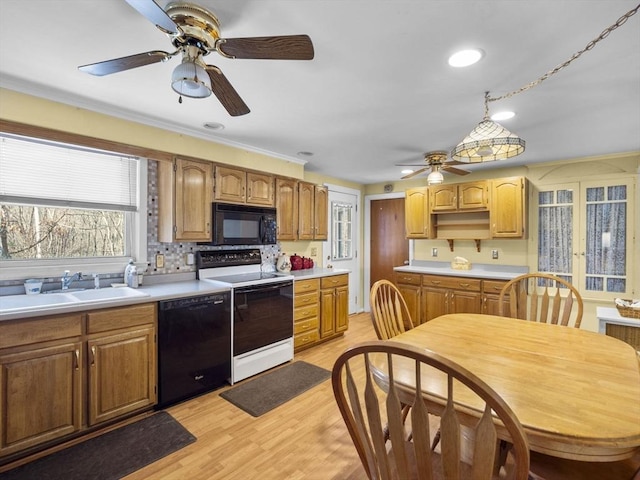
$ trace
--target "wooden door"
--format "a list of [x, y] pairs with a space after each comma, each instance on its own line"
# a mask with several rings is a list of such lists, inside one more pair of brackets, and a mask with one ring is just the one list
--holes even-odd
[[315, 185], [304, 182], [298, 182], [298, 210], [298, 239], [303, 240], [312, 240], [314, 237], [314, 201]]
[[394, 277], [394, 267], [403, 265], [409, 261], [409, 242], [404, 233], [405, 223], [405, 198], [390, 199], [372, 200], [370, 212], [371, 219], [370, 242], [370, 283], [368, 290], [377, 280], [386, 279], [393, 281]]
[[247, 172], [246, 176], [247, 180], [247, 191], [246, 200], [248, 204], [270, 206], [270, 207], [274, 206], [274, 180], [273, 176], [266, 174], [261, 174], [253, 172]]
[[209, 163], [176, 159], [175, 193], [175, 240], [194, 241], [211, 241], [211, 211], [213, 166]]
[[243, 170], [219, 166], [215, 166], [215, 185], [214, 198], [219, 201], [239, 203], [245, 203], [246, 199], [246, 172]]
[[60, 438], [80, 430], [82, 423], [82, 343], [69, 341], [58, 345], [39, 348], [35, 346], [20, 352], [8, 354], [0, 354], [0, 396], [0, 456], [8, 455], [29, 447]]
[[298, 218], [298, 188], [297, 181], [292, 179], [276, 178], [276, 198], [277, 220], [277, 239], [281, 241], [284, 240], [297, 240]]
[[89, 405], [89, 425], [93, 425], [151, 405], [156, 404], [156, 374], [156, 354], [153, 325], [129, 331], [99, 337], [88, 342], [89, 365], [88, 370]]

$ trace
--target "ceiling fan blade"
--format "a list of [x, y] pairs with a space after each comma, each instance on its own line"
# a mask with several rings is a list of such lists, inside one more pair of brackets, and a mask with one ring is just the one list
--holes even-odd
[[206, 65], [206, 69], [211, 81], [212, 91], [227, 111], [232, 116], [239, 116], [247, 114], [251, 111], [250, 110], [219, 68], [212, 65]]
[[153, 0], [126, 0], [127, 3], [150, 21], [158, 28], [166, 33], [176, 34], [180, 33], [180, 29], [175, 23], [157, 3]]
[[432, 167], [425, 167], [421, 169], [420, 169], [402, 177], [400, 178], [403, 179], [409, 179], [418, 175], [430, 169]]
[[86, 65], [79, 66], [78, 69], [87, 73], [98, 76], [102, 76], [119, 72], [147, 65], [160, 62], [172, 57], [168, 52], [160, 51], [151, 51], [147, 52]]
[[446, 165], [442, 165], [442, 169], [447, 172], [459, 175], [466, 175], [470, 173], [472, 173], [471, 172], [453, 167], [451, 167]]
[[258, 37], [242, 38], [220, 39], [216, 45], [216, 49], [224, 56], [243, 59], [269, 59], [292, 60], [310, 60], [314, 58], [314, 50], [312, 42], [309, 36], [305, 35], [293, 35], [289, 36]]
[[449, 160], [442, 164], [445, 165], [463, 165], [467, 163], [455, 160]]

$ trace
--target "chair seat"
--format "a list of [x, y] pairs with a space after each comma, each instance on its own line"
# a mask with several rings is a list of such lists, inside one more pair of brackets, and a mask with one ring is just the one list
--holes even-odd
[[531, 452], [530, 461], [531, 480], [630, 480], [640, 480], [640, 448], [633, 457], [625, 460], [614, 462], [587, 462], [567, 460], [545, 455], [535, 452]]

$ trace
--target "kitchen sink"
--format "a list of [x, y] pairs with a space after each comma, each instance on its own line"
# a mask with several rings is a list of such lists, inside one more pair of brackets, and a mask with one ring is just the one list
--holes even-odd
[[51, 293], [53, 294], [41, 295], [18, 295], [0, 296], [0, 309], [4, 311], [7, 310], [37, 308], [44, 308], [48, 306], [54, 306], [72, 303], [76, 303], [78, 300], [69, 293]]
[[96, 301], [94, 300], [103, 301], [113, 299], [147, 297], [150, 295], [128, 287], [120, 287], [118, 288], [90, 289], [69, 293], [68, 295], [82, 302], [89, 301]]

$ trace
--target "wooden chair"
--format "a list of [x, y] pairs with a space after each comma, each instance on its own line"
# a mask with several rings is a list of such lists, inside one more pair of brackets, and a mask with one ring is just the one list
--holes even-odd
[[[583, 311], [583, 301], [577, 289], [570, 283], [556, 276], [542, 273], [533, 273], [519, 276], [506, 283], [502, 289], [499, 298], [499, 315], [522, 319], [566, 326], [580, 327]], [[505, 311], [505, 304], [509, 304], [509, 312]]]
[[[480, 480], [495, 478], [498, 440], [495, 421], [499, 424], [500, 434], [512, 444], [508, 479], [526, 480], [529, 470], [529, 450], [526, 436], [520, 423], [511, 409], [494, 390], [468, 370], [436, 353], [391, 340], [362, 343], [347, 350], [335, 362], [332, 373], [332, 382], [335, 398], [368, 478], [373, 480], [445, 478], [449, 480], [471, 479]], [[446, 378], [446, 391], [433, 393], [434, 403], [424, 400], [421, 383], [421, 370], [436, 369]], [[455, 409], [453, 397], [454, 393], [467, 388], [477, 397], [478, 410], [475, 417]], [[441, 454], [430, 450], [430, 430], [428, 416], [431, 412], [441, 416]], [[410, 429], [402, 422], [402, 407], [404, 403], [411, 404]], [[461, 441], [461, 423], [472, 433], [472, 440]], [[461, 446], [469, 445], [472, 453], [464, 462]], [[389, 426], [389, 443], [385, 442], [384, 424]], [[389, 371], [387, 378], [378, 374]], [[402, 381], [399, 367], [404, 367]]]
[[387, 340], [413, 328], [414, 324], [412, 320], [406, 303], [401, 293], [395, 285], [388, 280], [383, 279], [375, 282], [370, 291], [370, 303], [372, 320], [377, 336], [380, 340]]

